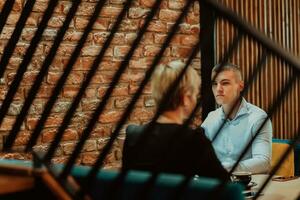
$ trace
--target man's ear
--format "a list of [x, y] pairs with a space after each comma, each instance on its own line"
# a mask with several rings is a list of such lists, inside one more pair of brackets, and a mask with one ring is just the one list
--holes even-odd
[[243, 91], [244, 89], [244, 81], [240, 81], [239, 83], [239, 87], [240, 91]]

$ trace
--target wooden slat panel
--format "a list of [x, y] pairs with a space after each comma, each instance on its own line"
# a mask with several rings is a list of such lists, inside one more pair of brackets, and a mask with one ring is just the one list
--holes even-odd
[[[272, 39], [288, 51], [299, 57], [300, 53], [300, 3], [298, 0], [291, 0], [287, 1], [283, 0], [247, 0], [243, 1], [227, 0], [222, 0], [221, 2], [233, 10], [249, 22], [254, 26], [262, 31]], [[251, 87], [250, 91], [245, 95], [246, 99], [250, 102], [257, 105], [265, 110], [267, 110], [280, 92], [283, 85], [293, 74], [292, 70], [284, 61], [272, 54], [268, 59], [265, 67], [262, 72]], [[272, 118], [274, 133], [274, 137], [279, 138], [292, 138], [300, 125], [300, 112], [299, 108], [300, 100], [300, 81], [297, 81], [294, 88], [292, 88], [291, 92], [285, 100]], [[248, 76], [253, 72], [253, 66], [257, 63], [262, 51], [261, 46], [248, 37], [244, 37], [237, 50], [230, 60], [238, 65], [242, 68], [244, 77], [247, 81]], [[216, 44], [216, 53], [218, 62], [232, 40], [234, 33], [233, 27], [222, 20], [217, 23]]]

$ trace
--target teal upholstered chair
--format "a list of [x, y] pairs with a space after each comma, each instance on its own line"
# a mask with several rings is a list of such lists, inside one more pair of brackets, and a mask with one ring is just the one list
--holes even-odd
[[[294, 168], [295, 170], [294, 175], [296, 176], [300, 176], [300, 143], [299, 143], [294, 147], [293, 151], [294, 149]], [[285, 139], [277, 139], [273, 138], [272, 142], [275, 143], [280, 143], [291, 144], [291, 140]]]
[[[97, 179], [90, 189], [93, 199], [110, 199], [112, 194], [117, 194], [116, 199], [125, 200], [135, 199], [147, 181], [151, 177], [151, 173], [139, 171], [131, 171], [127, 173], [120, 187], [116, 188], [114, 184], [119, 175], [119, 172], [102, 170], [98, 174]], [[147, 194], [147, 198], [155, 200], [169, 199], [179, 191], [178, 187], [182, 182], [185, 179], [184, 176], [171, 174], [160, 174]], [[195, 199], [210, 199], [209, 195], [213, 194], [214, 188], [219, 185], [219, 180], [201, 177], [196, 180], [194, 179], [189, 182], [188, 186], [184, 188], [182, 195], [180, 199], [190, 200]], [[233, 184], [231, 183], [226, 185], [223, 191], [219, 193], [218, 199], [224, 199], [233, 200], [244, 199], [242, 192], [242, 186], [238, 184]], [[84, 179], [88, 169], [84, 167], [75, 167], [72, 173], [74, 177], [80, 180]]]
[[[240, 200], [244, 199], [242, 192], [243, 188], [240, 184], [227, 183], [222, 191], [223, 192], [213, 192], [216, 186], [218, 186], [220, 182], [215, 179], [200, 177], [199, 178], [190, 180], [186, 186], [179, 189], [181, 184], [185, 177], [181, 175], [169, 174], [160, 174], [151, 186], [147, 193], [147, 199], [156, 200], [170, 199], [172, 196], [181, 197], [175, 199], [183, 199], [187, 200], [200, 199], [210, 199], [210, 194], [219, 194], [217, 199], [224, 200]], [[90, 188], [90, 192], [92, 199], [111, 199], [111, 195], [116, 194], [113, 199], [124, 200], [136, 199], [142, 190], [145, 184], [151, 176], [151, 173], [139, 171], [131, 171], [126, 174], [122, 182], [118, 186], [120, 187], [115, 187], [115, 180], [119, 177], [120, 173], [116, 171], [101, 170], [97, 175], [95, 181]], [[0, 196], [3, 199], [11, 200], [12, 199], [22, 199], [27, 198], [34, 199], [38, 194], [48, 190], [39, 187], [26, 191], [17, 194], [13, 194], [4, 196]], [[86, 166], [73, 166], [72, 175], [80, 182], [84, 181], [88, 173], [91, 168]], [[28, 161], [10, 160], [0, 160], [0, 165], [10, 165], [28, 167], [32, 167], [32, 162]], [[57, 169], [62, 169], [62, 165], [57, 165]], [[41, 197], [43, 193], [38, 196]], [[47, 198], [51, 200], [51, 197]]]

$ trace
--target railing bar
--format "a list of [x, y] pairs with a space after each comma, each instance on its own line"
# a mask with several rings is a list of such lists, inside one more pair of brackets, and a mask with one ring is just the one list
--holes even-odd
[[24, 7], [13, 32], [10, 39], [5, 47], [4, 52], [1, 59], [0, 64], [0, 77], [1, 79], [4, 73], [15, 48], [26, 22], [29, 16], [36, 1], [37, 0], [30, 0], [28, 1], [27, 1]]
[[206, 4], [207, 3], [215, 9], [218, 13], [229, 20], [240, 29], [263, 45], [267, 50], [275, 54], [284, 60], [291, 66], [297, 70], [300, 70], [300, 62], [298, 58], [292, 55], [285, 50], [277, 44], [275, 43], [262, 33], [247, 23], [237, 15], [228, 8], [222, 5], [215, 0], [205, 0]]
[[80, 140], [77, 144], [70, 157], [66, 164], [61, 176], [63, 179], [69, 174], [72, 167], [85, 142], [89, 136], [90, 133], [93, 128], [94, 125], [92, 123], [96, 123], [96, 119], [97, 119], [100, 114], [102, 113], [109, 98], [112, 93], [115, 86], [119, 80], [122, 74], [125, 70], [128, 64], [131, 57], [132, 57], [135, 50], [139, 44], [142, 38], [144, 33], [145, 33], [150, 22], [154, 16], [162, 0], [157, 0], [151, 11], [147, 17], [143, 26], [140, 30], [137, 37], [134, 41], [124, 60], [123, 60], [118, 69], [110, 84], [110, 86], [105, 93], [100, 104], [97, 107], [92, 117], [95, 121], [93, 122], [90, 119], [90, 125], [86, 126], [88, 127], [90, 126], [89, 130], [84, 130]]
[[[38, 74], [33, 84], [28, 93], [27, 97], [21, 110], [19, 115], [17, 117], [12, 129], [9, 134], [10, 135], [16, 136], [19, 131], [22, 124], [28, 112], [33, 101], [34, 100], [43, 80], [43, 77], [47, 74], [49, 67], [53, 60], [56, 54], [58, 48], [69, 26], [71, 21], [75, 14], [82, 0], [78, 0], [73, 3], [71, 8], [70, 9], [62, 26], [57, 34], [57, 35], [49, 52], [42, 65], [41, 69]], [[25, 151], [29, 151], [36, 142], [37, 138], [38, 135], [31, 135], [30, 139], [27, 144], [25, 150]]]
[[12, 10], [13, 6], [15, 2], [15, 0], [7, 0], [4, 5], [1, 13], [0, 14], [0, 35], [2, 31], [7, 19], [9, 15]]
[[258, 190], [254, 197], [253, 196], [253, 200], [255, 200], [257, 199], [259, 195], [263, 190], [271, 179], [279, 169], [281, 165], [285, 160], [294, 147], [297, 145], [298, 141], [300, 141], [300, 129], [294, 134], [295, 136], [291, 141], [288, 148], [284, 151], [284, 153], [276, 163], [272, 170], [269, 173], [269, 174], [268, 178], [264, 181], [262, 185]]
[[84, 194], [89, 188], [89, 185], [93, 182], [96, 175], [99, 169], [103, 164], [103, 162], [106, 156], [109, 152], [112, 146], [114, 141], [117, 137], [119, 132], [126, 121], [128, 116], [129, 116], [135, 104], [142, 92], [145, 86], [151, 77], [151, 76], [154, 71], [156, 66], [160, 60], [163, 55], [164, 52], [178, 28], [181, 22], [188, 10], [192, 2], [195, 2], [192, 0], [187, 2], [180, 15], [177, 19], [175, 24], [173, 25], [169, 34], [165, 40], [159, 52], [156, 56], [151, 66], [147, 71], [143, 80], [140, 86], [130, 102], [118, 123], [108, 142], [104, 147], [102, 153], [101, 153], [93, 167], [88, 174], [86, 183], [82, 188], [80, 195]]
[[[16, 93], [22, 80], [23, 76], [26, 71], [34, 53], [35, 53], [37, 47], [42, 37], [42, 35], [47, 26], [47, 24], [53, 13], [54, 9], [58, 2], [58, 0], [51, 0], [48, 5], [48, 6], [38, 27], [37, 31], [36, 31], [34, 36], [30, 43], [30, 45], [27, 50], [23, 59], [18, 69], [14, 79], [10, 86], [9, 90], [1, 106], [0, 111], [0, 124], [2, 123], [5, 116], [6, 115], [14, 96]], [[10, 149], [11, 147], [17, 134], [17, 132], [14, 133], [9, 135], [6, 142], [3, 147], [5, 151]]]
[[68, 126], [76, 109], [79, 104], [81, 99], [84, 94], [85, 90], [88, 86], [93, 77], [97, 70], [99, 65], [101, 62], [107, 49], [108, 49], [111, 42], [114, 37], [115, 34], [118, 30], [124, 17], [125, 17], [126, 13], [130, 7], [132, 0], [127, 0], [122, 10], [117, 18], [117, 20], [112, 29], [109, 36], [106, 40], [99, 54], [96, 59], [95, 59], [91, 68], [87, 75], [85, 80], [82, 84], [79, 91], [76, 96], [66, 114], [61, 125], [58, 130], [52, 143], [46, 155], [45, 156], [45, 162], [49, 162], [53, 156], [57, 147], [58, 147], [59, 143], [63, 136], [64, 132]]
[[[100, 0], [96, 5], [93, 15], [91, 16], [82, 36], [81, 37], [70, 58], [63, 73], [57, 82], [55, 87], [52, 93], [50, 98], [47, 102], [40, 119], [35, 127], [31, 137], [38, 137], [41, 132], [54, 104], [55, 103], [58, 96], [72, 69], [72, 67], [75, 63], [86, 40], [90, 31], [92, 30], [92, 28], [98, 17], [98, 15], [102, 9], [105, 3], [105, 1]], [[26, 149], [29, 150], [29, 148]]]

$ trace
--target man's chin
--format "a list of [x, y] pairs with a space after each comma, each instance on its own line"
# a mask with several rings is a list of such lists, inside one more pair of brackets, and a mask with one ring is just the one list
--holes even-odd
[[224, 103], [224, 101], [220, 99], [216, 99], [216, 103], [219, 105], [225, 104]]

